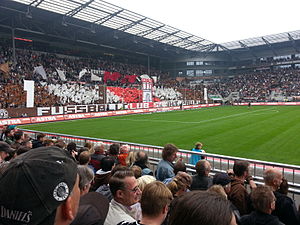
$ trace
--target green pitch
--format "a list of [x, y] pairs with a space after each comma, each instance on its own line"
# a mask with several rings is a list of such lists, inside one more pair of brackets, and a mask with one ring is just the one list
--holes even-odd
[[173, 143], [182, 149], [191, 149], [195, 142], [201, 141], [204, 145], [203, 149], [207, 151], [206, 152], [261, 160], [300, 165], [300, 106], [253, 106], [249, 109], [248, 107], [240, 106], [233, 107], [229, 106], [224, 107], [204, 108], [203, 109], [186, 111], [177, 111], [161, 113], [122, 116], [61, 122], [23, 126], [25, 128], [35, 130], [99, 138], [162, 146], [167, 143]]

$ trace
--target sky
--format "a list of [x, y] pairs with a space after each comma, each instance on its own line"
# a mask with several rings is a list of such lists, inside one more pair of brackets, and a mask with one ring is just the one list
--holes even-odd
[[183, 0], [104, 0], [126, 9], [158, 21], [168, 25], [216, 43], [221, 43], [274, 34], [291, 31], [300, 30], [299, 16], [300, 0]]

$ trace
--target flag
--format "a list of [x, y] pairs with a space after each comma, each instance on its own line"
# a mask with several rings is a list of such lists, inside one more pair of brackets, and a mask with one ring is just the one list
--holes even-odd
[[93, 74], [92, 72], [91, 74], [91, 81], [101, 81], [102, 80], [101, 77], [98, 76]]
[[34, 67], [34, 69], [33, 73], [39, 75], [41, 75], [44, 80], [47, 80], [47, 76], [45, 71], [43, 67], [44, 66], [36, 66], [38, 67]]
[[82, 76], [84, 76], [87, 71], [88, 70], [84, 69], [80, 71], [79, 74], [79, 78], [80, 80]]
[[4, 64], [0, 64], [0, 70], [4, 72], [6, 74], [8, 74], [10, 70], [8, 63], [2, 63]]
[[62, 81], [66, 81], [65, 71], [64, 71], [57, 69], [56, 70], [59, 76]]

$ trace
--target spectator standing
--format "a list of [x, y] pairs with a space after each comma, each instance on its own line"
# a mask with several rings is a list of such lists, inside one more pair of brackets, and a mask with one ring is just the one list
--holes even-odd
[[[195, 165], [199, 160], [204, 159], [206, 158], [203, 156], [201, 156], [197, 154], [192, 154], [190, 160], [190, 164]], [[190, 151], [200, 153], [204, 153], [206, 152], [202, 149], [203, 145], [201, 142], [197, 142], [195, 145], [195, 147]]]
[[95, 146], [94, 149], [95, 152], [94, 152], [91, 156], [90, 164], [94, 167], [95, 171], [97, 171], [101, 169], [101, 161], [105, 156], [105, 148], [103, 143], [99, 143], [101, 144]]
[[271, 187], [276, 198], [276, 202], [275, 209], [272, 213], [274, 215], [278, 217], [280, 221], [286, 225], [299, 225], [300, 223], [300, 216], [299, 212], [298, 212], [294, 201], [289, 197], [288, 196], [277, 191], [279, 189], [282, 182], [283, 177], [280, 171], [276, 169], [271, 168], [264, 171], [264, 177], [265, 185]]
[[122, 222], [117, 225], [141, 225], [146, 224], [157, 225], [161, 225], [166, 217], [168, 212], [168, 208], [170, 203], [172, 200], [172, 194], [166, 186], [162, 183], [158, 181], [154, 181], [146, 185], [143, 191], [141, 199], [142, 217], [141, 221], [135, 222]]
[[123, 171], [117, 171], [111, 178], [109, 182], [109, 186], [113, 197], [112, 201], [110, 203], [108, 214], [104, 224], [107, 225], [115, 225], [123, 221], [130, 222], [134, 222], [140, 219], [141, 215], [141, 209], [139, 204], [137, 204], [140, 200], [142, 194], [138, 186], [137, 180], [134, 176], [133, 172], [129, 170], [125, 170]]
[[170, 214], [168, 225], [217, 225], [237, 225], [232, 210], [231, 210], [229, 201], [219, 194], [207, 192], [199, 191], [192, 191], [176, 199], [172, 203], [173, 207]]
[[79, 178], [77, 170], [77, 166], [73, 159], [64, 151], [56, 147], [44, 147], [31, 150], [25, 154], [19, 156], [13, 160], [11, 162], [0, 179], [0, 203], [2, 212], [0, 216], [1, 224], [5, 225], [20, 224], [40, 225], [41, 224], [68, 225], [75, 218], [77, 211], [80, 197], [79, 182]]
[[231, 183], [231, 189], [229, 195], [229, 199], [235, 206], [239, 211], [241, 216], [250, 213], [252, 208], [251, 203], [250, 196], [244, 184], [246, 180], [250, 185], [250, 189], [256, 188], [256, 184], [254, 182], [251, 178], [249, 172], [249, 163], [246, 161], [237, 160], [234, 164], [233, 169], [235, 176], [232, 182]]
[[103, 185], [107, 185], [111, 176], [111, 171], [115, 165], [115, 159], [112, 157], [104, 157], [101, 161], [102, 168], [96, 172], [94, 180], [94, 183], [91, 189], [92, 191], [96, 191], [99, 187]]
[[271, 215], [272, 212], [275, 208], [275, 203], [276, 199], [270, 187], [266, 186], [260, 186], [253, 190], [251, 194], [251, 198], [253, 206], [255, 210], [248, 215], [245, 215], [241, 217], [240, 221], [240, 225], [263, 225], [261, 224], [268, 225], [285, 225], [279, 221], [278, 217]]
[[37, 134], [37, 138], [36, 139], [32, 141], [32, 148], [36, 148], [41, 147], [43, 146], [43, 142], [46, 138], [46, 135], [42, 133], [38, 133], [40, 134]]
[[213, 185], [213, 180], [209, 175], [209, 174], [211, 170], [211, 166], [208, 160], [201, 160], [197, 162], [196, 167], [196, 172], [197, 174], [192, 176], [192, 179], [191, 190], [206, 190], [211, 186]]
[[127, 165], [126, 163], [126, 159], [128, 155], [129, 151], [129, 145], [122, 145], [120, 148], [120, 154], [118, 156], [118, 160], [121, 165], [125, 166]]
[[178, 149], [175, 145], [171, 144], [166, 144], [163, 149], [162, 154], [162, 160], [159, 161], [156, 172], [156, 176], [157, 180], [162, 181], [163, 181], [167, 178], [171, 178], [175, 176], [174, 169], [173, 161], [177, 158], [177, 155]]
[[139, 166], [142, 170], [142, 176], [145, 175], [153, 175], [153, 173], [149, 168], [147, 164], [148, 164], [148, 156], [146, 152], [144, 151], [137, 151], [135, 155], [135, 159], [136, 159], [133, 165], [135, 166]]

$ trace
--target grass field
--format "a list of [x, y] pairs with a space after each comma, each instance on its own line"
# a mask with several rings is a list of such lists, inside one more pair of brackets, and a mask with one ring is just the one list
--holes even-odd
[[223, 106], [225, 107], [203, 108], [198, 110], [184, 111], [177, 111], [161, 113], [133, 115], [81, 120], [23, 126], [23, 128], [35, 130], [100, 138], [162, 146], [167, 143], [173, 143], [182, 149], [191, 149], [196, 141], [200, 141], [205, 144], [203, 148], [209, 153], [213, 153], [277, 162], [300, 165], [300, 106], [254, 106], [250, 108], [241, 106]]

